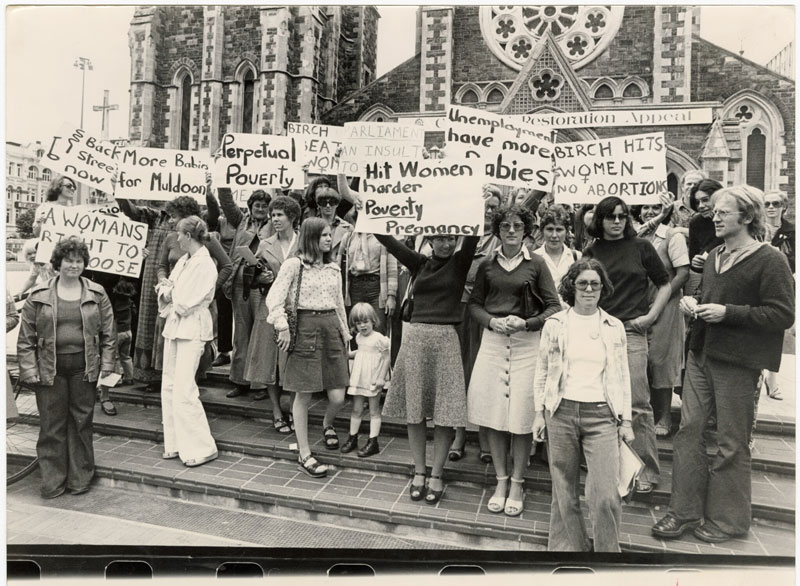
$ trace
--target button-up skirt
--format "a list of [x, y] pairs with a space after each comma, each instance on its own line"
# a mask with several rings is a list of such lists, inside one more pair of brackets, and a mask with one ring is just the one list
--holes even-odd
[[468, 421], [473, 424], [516, 434], [530, 434], [535, 413], [533, 383], [540, 336], [540, 331], [530, 332], [523, 331], [508, 335], [485, 330], [472, 374], [468, 395]]

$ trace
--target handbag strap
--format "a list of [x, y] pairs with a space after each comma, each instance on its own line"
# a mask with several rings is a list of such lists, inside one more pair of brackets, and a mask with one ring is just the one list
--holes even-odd
[[298, 308], [299, 304], [300, 293], [300, 289], [302, 282], [303, 273], [304, 267], [302, 259], [301, 261], [300, 269], [299, 273], [296, 290], [295, 294], [294, 307], [294, 311], [296, 312]]

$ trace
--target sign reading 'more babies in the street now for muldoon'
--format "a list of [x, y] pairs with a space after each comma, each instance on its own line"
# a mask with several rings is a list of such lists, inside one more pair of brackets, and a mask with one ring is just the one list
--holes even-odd
[[117, 166], [117, 157], [122, 149], [111, 143], [102, 141], [99, 137], [79, 128], [65, 124], [58, 134], [54, 136], [44, 155], [40, 161], [41, 165], [57, 173], [70, 177], [79, 182], [104, 192], [108, 193], [112, 192], [111, 180]]
[[663, 132], [658, 132], [597, 140], [562, 143], [553, 145], [556, 173], [554, 192], [555, 204], [597, 203], [606, 196], [617, 196], [630, 205], [659, 202], [659, 197], [668, 193], [666, 174], [666, 154], [667, 148]]
[[205, 205], [205, 174], [210, 168], [210, 158], [201, 152], [139, 147], [122, 147], [117, 157], [119, 172], [115, 193], [115, 197], [154, 200], [171, 200], [179, 196], [190, 196]]
[[484, 204], [480, 187], [487, 181], [481, 161], [413, 160], [393, 159], [372, 162], [366, 165], [361, 190], [362, 208], [359, 212], [355, 231], [368, 233], [387, 234], [400, 238], [411, 235], [427, 235], [444, 234], [474, 236], [483, 234]]

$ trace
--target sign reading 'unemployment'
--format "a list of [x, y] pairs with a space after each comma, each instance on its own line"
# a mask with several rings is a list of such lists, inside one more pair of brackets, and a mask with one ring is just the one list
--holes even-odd
[[455, 163], [444, 160], [423, 160], [415, 161], [395, 159], [367, 164], [362, 182], [361, 195], [363, 206], [358, 215], [356, 231], [391, 235], [397, 237], [444, 234], [474, 236], [482, 234], [483, 228], [484, 205], [480, 187], [486, 180], [481, 163], [477, 161], [473, 163], [466, 161]]
[[666, 143], [661, 132], [599, 140], [564, 143], [552, 145], [556, 167], [556, 177], [554, 193], [555, 202], [561, 204], [596, 203], [608, 196], [617, 196], [629, 204], [658, 203], [660, 195], [668, 193], [666, 174]]
[[97, 212], [97, 207], [77, 206], [52, 206], [45, 212], [36, 258], [36, 262], [49, 262], [55, 243], [69, 236], [78, 236], [87, 243], [90, 254], [90, 260], [87, 269], [136, 278], [139, 276], [143, 260], [142, 252], [146, 244], [148, 226], [144, 223], [132, 221], [123, 216], [114, 216]]
[[41, 165], [57, 173], [71, 177], [80, 182], [94, 188], [108, 193], [112, 192], [111, 185], [111, 179], [117, 166], [117, 157], [122, 150], [112, 143], [104, 142], [82, 129], [64, 126], [59, 134], [54, 137], [47, 151], [40, 161]]
[[205, 204], [205, 174], [211, 164], [207, 157], [197, 152], [139, 147], [123, 147], [117, 157], [120, 168], [115, 193], [116, 197], [155, 200], [171, 200], [179, 196], [191, 196], [201, 204]]

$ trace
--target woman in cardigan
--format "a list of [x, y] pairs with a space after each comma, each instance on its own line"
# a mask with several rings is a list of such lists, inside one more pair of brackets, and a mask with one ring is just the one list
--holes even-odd
[[[405, 418], [415, 470], [409, 491], [412, 500], [424, 500], [429, 504], [436, 504], [444, 492], [442, 473], [452, 440], [453, 428], [466, 426], [466, 401], [463, 369], [458, 338], [455, 327], [461, 320], [461, 297], [469, 269], [480, 237], [465, 237], [461, 250], [455, 252], [456, 236], [438, 235], [432, 238], [433, 255], [429, 257], [411, 250], [391, 236], [376, 235], [377, 239], [410, 271], [413, 279], [413, 306], [410, 323], [404, 325], [402, 343], [383, 411], [384, 416]], [[426, 486], [426, 421], [432, 417], [434, 425], [434, 455], [430, 483]]]
[[709, 179], [703, 179], [695, 184], [691, 190], [689, 199], [691, 208], [696, 212], [689, 222], [688, 251], [690, 262], [690, 272], [684, 289], [686, 295], [694, 295], [700, 284], [705, 260], [711, 250], [723, 242], [715, 235], [714, 224], [712, 219], [713, 211], [711, 201], [713, 194], [723, 187], [719, 182]]
[[[502, 243], [479, 267], [469, 305], [472, 319], [485, 329], [473, 371], [468, 394], [468, 420], [486, 430], [497, 478], [497, 486], [487, 505], [490, 512], [518, 516], [523, 510], [523, 485], [532, 443], [531, 431], [534, 417], [533, 379], [539, 340], [539, 332], [546, 318], [562, 309], [549, 271], [542, 257], [530, 253], [522, 243], [533, 227], [533, 215], [531, 211], [518, 205], [499, 209], [493, 216], [492, 232]], [[509, 433], [513, 465], [510, 490], [507, 466]], [[536, 308], [526, 308], [526, 295], [537, 300]]]

